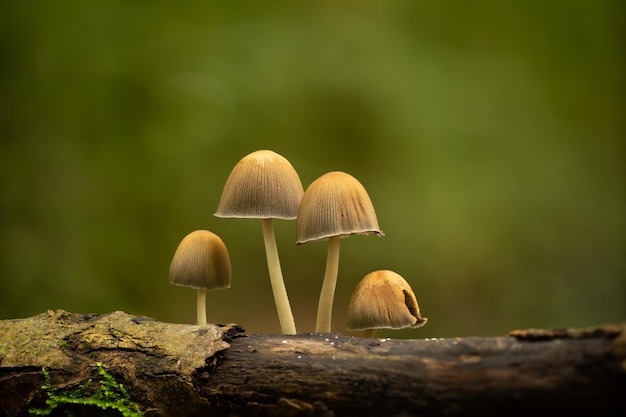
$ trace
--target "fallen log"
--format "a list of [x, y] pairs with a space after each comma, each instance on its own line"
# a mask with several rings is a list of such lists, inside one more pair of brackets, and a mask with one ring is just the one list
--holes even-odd
[[[103, 380], [102, 369], [123, 387], [143, 415], [150, 416], [395, 416], [423, 415], [436, 416], [458, 416], [500, 412], [512, 416], [551, 412], [566, 416], [626, 415], [626, 322], [581, 329], [514, 330], [506, 337], [478, 337], [408, 340], [351, 337], [338, 334], [306, 334], [292, 335], [249, 334], [235, 324], [201, 326], [165, 323], [120, 312], [99, 315], [70, 313], [58, 309], [28, 318], [0, 321], [0, 415], [22, 416], [46, 406], [46, 374], [51, 389], [57, 392], [89, 392], [86, 382]], [[87, 405], [67, 404], [69, 408]]]

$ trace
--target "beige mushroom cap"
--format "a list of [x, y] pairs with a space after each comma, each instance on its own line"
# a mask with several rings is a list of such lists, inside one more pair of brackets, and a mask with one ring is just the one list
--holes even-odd
[[225, 218], [259, 218], [296, 219], [299, 205], [304, 192], [299, 176], [289, 161], [277, 153], [270, 150], [259, 150], [249, 154], [241, 159], [235, 166], [228, 177], [221, 196], [215, 216]]
[[348, 330], [390, 329], [417, 328], [424, 326], [428, 319], [421, 316], [419, 307], [414, 293], [407, 281], [400, 275], [390, 270], [379, 270], [370, 273], [363, 278], [357, 286], [350, 300], [347, 313], [347, 324]]
[[337, 236], [347, 236], [353, 234], [362, 234], [373, 233], [382, 237], [384, 233], [380, 230], [374, 208], [367, 192], [361, 183], [351, 175], [341, 171], [332, 171], [323, 175], [310, 184], [301, 200], [297, 220], [297, 244]]
[[214, 289], [231, 288], [231, 266], [229, 254], [223, 241], [218, 235], [206, 230], [196, 230], [184, 237], [177, 248], [170, 265], [169, 276], [169, 282], [175, 285], [209, 290]]

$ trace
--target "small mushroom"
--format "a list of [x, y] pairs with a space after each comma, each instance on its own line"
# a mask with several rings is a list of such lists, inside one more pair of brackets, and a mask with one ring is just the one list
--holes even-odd
[[389, 329], [418, 328], [424, 326], [428, 319], [421, 316], [419, 307], [414, 293], [407, 281], [401, 275], [389, 270], [379, 270], [367, 274], [359, 283], [352, 294], [347, 311], [347, 322], [348, 330], [355, 331], [366, 331], [365, 337], [372, 337], [376, 329]]
[[282, 156], [270, 150], [260, 150], [248, 154], [237, 163], [231, 172], [224, 187], [215, 216], [223, 218], [252, 218], [261, 219], [268, 267], [269, 275], [282, 333], [287, 334], [296, 334], [296, 328], [284, 282], [276, 243], [272, 219], [292, 220], [296, 218], [300, 201], [304, 192], [299, 176], [288, 160]]
[[197, 230], [186, 235], [178, 245], [170, 265], [169, 274], [169, 282], [174, 285], [197, 288], [197, 325], [206, 325], [206, 290], [230, 288], [231, 284], [231, 266], [229, 254], [223, 241], [218, 235], [206, 230]]
[[328, 239], [328, 247], [326, 268], [319, 301], [316, 322], [316, 332], [330, 332], [333, 302], [338, 272], [340, 248], [340, 239], [355, 234], [367, 234], [372, 233], [378, 236], [384, 235], [379, 226], [373, 205], [363, 185], [351, 175], [341, 171], [332, 171], [323, 175], [310, 184], [306, 190], [300, 204], [297, 220], [297, 244], [301, 244], [311, 241]]

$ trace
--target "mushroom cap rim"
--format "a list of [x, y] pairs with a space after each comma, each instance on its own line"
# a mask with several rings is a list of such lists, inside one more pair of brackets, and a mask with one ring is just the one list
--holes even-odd
[[290, 220], [294, 220], [298, 217], [296, 216], [275, 215], [273, 216], [263, 216], [255, 214], [221, 214], [217, 212], [213, 216], [220, 218], [227, 218], [250, 219], [269, 219]]
[[428, 319], [427, 317], [419, 317], [414, 325], [407, 326], [391, 327], [393, 326], [384, 325], [364, 327], [348, 327], [347, 330], [352, 331], [359, 331], [370, 330], [377, 329], [375, 330], [384, 329], [390, 329], [394, 330], [407, 329], [416, 329], [422, 327], [427, 323]]
[[231, 285], [215, 287], [209, 288], [200, 286], [190, 285], [186, 285], [170, 281], [170, 284], [175, 285], [181, 287], [197, 289], [203, 289], [209, 291], [224, 289], [228, 289], [231, 288]]
[[380, 230], [371, 230], [367, 231], [363, 231], [346, 233], [338, 234], [331, 234], [315, 238], [311, 238], [298, 240], [296, 242], [297, 245], [303, 244], [315, 241], [327, 240], [333, 237], [340, 237], [343, 239], [347, 238], [353, 235], [366, 235], [373, 234], [379, 237], [385, 236], [384, 232]]

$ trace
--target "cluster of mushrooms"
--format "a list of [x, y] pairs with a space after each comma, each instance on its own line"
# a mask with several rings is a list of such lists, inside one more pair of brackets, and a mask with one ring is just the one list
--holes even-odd
[[[234, 167], [225, 184], [215, 216], [222, 218], [255, 218], [261, 220], [270, 280], [282, 334], [296, 334], [296, 327], [283, 278], [272, 221], [276, 219], [297, 220], [297, 244], [328, 239], [327, 262], [318, 307], [315, 332], [320, 333], [331, 332], [332, 308], [338, 273], [340, 240], [353, 234], [372, 234], [383, 237], [371, 200], [362, 184], [351, 175], [340, 171], [329, 172], [316, 179], [304, 190], [297, 172], [286, 158], [270, 150], [258, 150], [242, 158]], [[427, 318], [421, 316], [415, 295], [409, 284], [398, 274], [389, 270], [377, 270], [366, 275], [357, 286], [350, 300], [347, 312], [348, 331], [365, 331], [365, 337], [372, 337], [376, 329], [418, 328], [426, 324]], [[220, 237], [207, 230], [196, 230], [184, 237], [177, 248], [170, 265], [169, 280], [171, 284], [195, 288], [197, 292], [197, 325], [206, 325], [206, 290], [229, 288], [231, 284], [231, 265], [228, 250]]]

